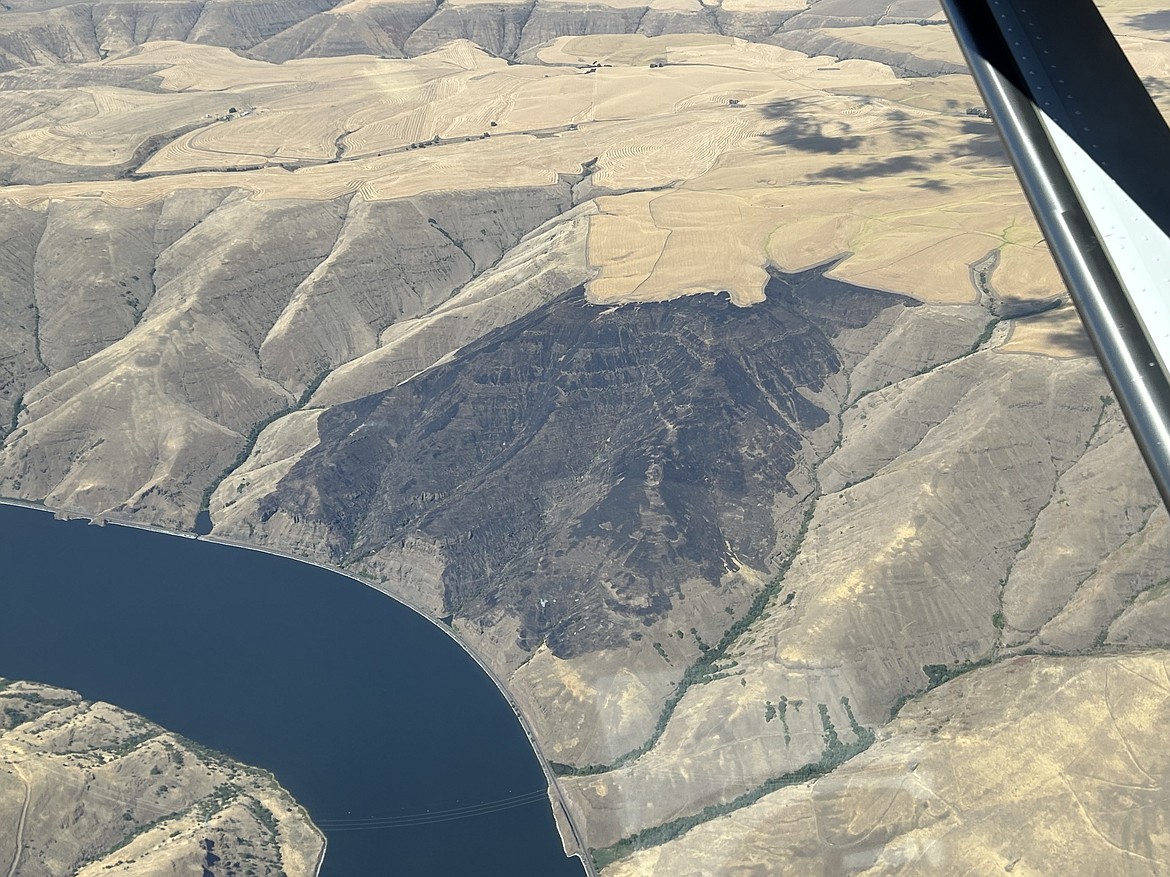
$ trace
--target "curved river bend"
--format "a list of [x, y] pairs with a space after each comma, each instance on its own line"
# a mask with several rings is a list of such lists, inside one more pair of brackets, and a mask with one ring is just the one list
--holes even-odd
[[286, 558], [125, 527], [56, 521], [45, 512], [0, 505], [0, 676], [51, 683], [127, 708], [191, 739], [273, 772], [329, 837], [322, 877], [368, 877], [372, 875], [497, 875], [509, 877], [581, 877], [581, 863], [564, 856], [547, 800], [543, 773], [511, 708], [484, 672], [455, 642], [403, 605], [349, 578]]

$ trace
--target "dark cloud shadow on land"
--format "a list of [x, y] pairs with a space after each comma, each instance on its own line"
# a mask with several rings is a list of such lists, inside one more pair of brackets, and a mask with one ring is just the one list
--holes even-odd
[[1008, 160], [996, 128], [992, 122], [972, 119], [963, 121], [960, 131], [964, 134], [969, 135], [969, 139], [964, 140], [954, 146], [951, 152], [951, 158], [974, 157], [1006, 164]]
[[764, 107], [765, 117], [782, 123], [765, 137], [773, 143], [804, 152], [835, 155], [859, 147], [865, 139], [858, 136], [834, 136], [825, 133], [825, 126], [801, 100], [785, 99], [772, 102]]
[[[1046, 296], [1037, 298], [1004, 300], [1001, 304], [1000, 317], [1011, 320], [1018, 320], [1017, 325], [1022, 327], [1049, 319], [1043, 315], [1051, 311], [1067, 311], [1074, 310], [1073, 305], [1067, 301], [1065, 296]], [[1068, 353], [1061, 355], [1087, 356], [1095, 356], [1092, 344], [1079, 319], [1075, 319], [1058, 328], [1048, 325], [1048, 339], [1053, 346], [1065, 348]]]
[[1142, 82], [1151, 95], [1156, 98], [1170, 95], [1170, 79], [1166, 79], [1154, 76], [1148, 76], [1143, 78]]
[[[873, 177], [927, 171], [930, 161], [974, 158], [998, 164], [1006, 163], [1007, 159], [995, 126], [990, 120], [969, 117], [961, 122], [960, 131], [964, 136], [946, 153], [927, 156], [901, 155], [850, 164], [833, 165], [811, 175], [812, 179], [858, 181]], [[780, 124], [764, 136], [773, 144], [808, 153], [836, 156], [859, 148], [867, 142], [865, 136], [827, 133], [832, 129], [832, 123], [823, 121], [807, 102], [796, 99], [780, 99], [768, 104], [762, 109], [766, 117]], [[938, 128], [937, 122], [915, 118], [901, 110], [894, 109], [885, 113], [885, 118], [897, 124], [886, 130], [904, 149], [926, 144], [931, 140], [930, 132], [921, 128]], [[948, 192], [952, 187], [938, 180], [923, 180], [913, 183], [916, 187]]]
[[1078, 327], [1077, 329], [1063, 329], [1050, 332], [1048, 338], [1052, 346], [1063, 348], [1068, 351], [1066, 355], [1087, 357], [1094, 356], [1095, 352], [1089, 339], [1085, 332]]
[[915, 145], [927, 143], [932, 137], [929, 132], [937, 128], [937, 124], [931, 120], [922, 118], [914, 119], [901, 111], [895, 110], [885, 114], [888, 120], [897, 124], [889, 129], [890, 135], [902, 145]]
[[1141, 14], [1130, 17], [1126, 23], [1130, 26], [1148, 30], [1170, 30], [1170, 10], [1165, 10]]
[[830, 179], [846, 181], [858, 181], [878, 177], [891, 176], [904, 173], [925, 171], [929, 166], [925, 161], [914, 156], [903, 155], [880, 159], [876, 159], [849, 165], [837, 165], [828, 167], [809, 176], [813, 179]]

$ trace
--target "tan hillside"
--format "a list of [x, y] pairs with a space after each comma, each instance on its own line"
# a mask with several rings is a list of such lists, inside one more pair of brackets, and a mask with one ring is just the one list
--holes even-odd
[[739, 873], [833, 873], [875, 875], [953, 873], [958, 870], [1037, 875], [1068, 871], [1139, 875], [1162, 873], [1167, 859], [1167, 837], [1160, 823], [1168, 772], [1163, 749], [1156, 744], [1159, 726], [1166, 720], [1166, 652], [1091, 658], [1022, 658], [961, 677], [904, 708], [870, 750], [826, 778], [773, 792], [749, 807], [695, 829], [666, 846], [638, 853], [606, 870], [606, 875], [713, 875]]

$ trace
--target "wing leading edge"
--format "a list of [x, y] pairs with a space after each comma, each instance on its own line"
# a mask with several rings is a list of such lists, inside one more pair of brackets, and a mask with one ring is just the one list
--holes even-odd
[[1170, 130], [1091, 0], [942, 0], [943, 6], [1091, 340], [1163, 499], [1170, 506]]

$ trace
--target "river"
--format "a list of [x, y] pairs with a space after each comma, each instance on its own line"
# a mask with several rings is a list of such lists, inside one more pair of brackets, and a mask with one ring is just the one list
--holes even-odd
[[449, 637], [405, 606], [345, 576], [286, 558], [133, 528], [58, 521], [41, 511], [0, 505], [0, 676], [50, 683], [123, 707], [241, 761], [270, 770], [323, 828], [329, 841], [322, 877], [489, 875], [524, 877], [581, 877], [582, 864], [563, 855], [546, 795], [544, 774], [512, 709], [483, 670]]

